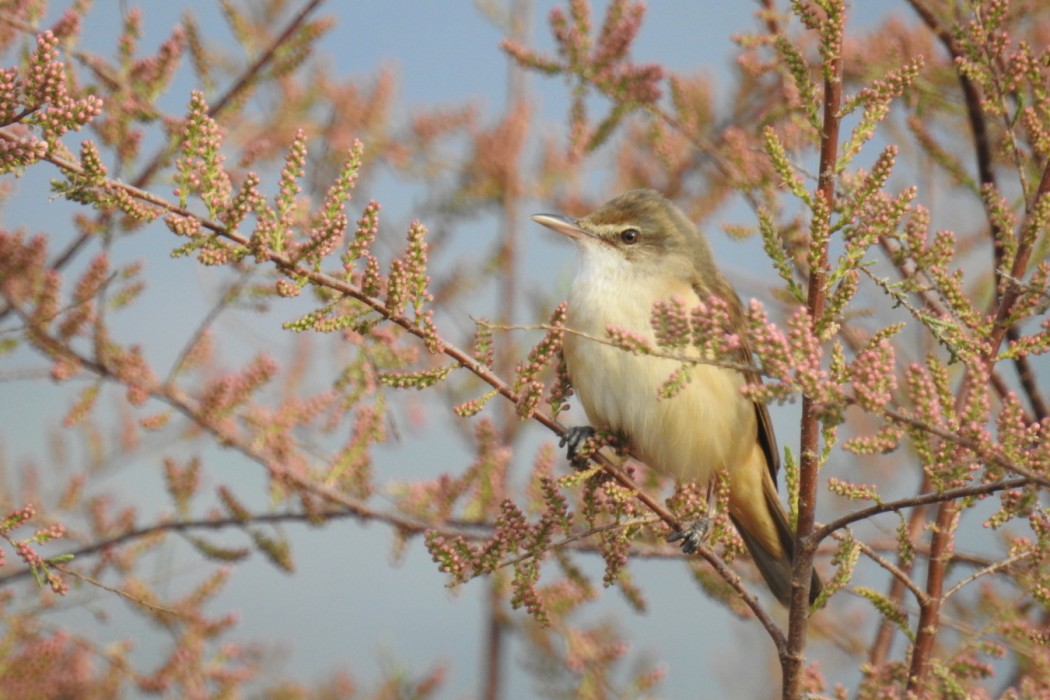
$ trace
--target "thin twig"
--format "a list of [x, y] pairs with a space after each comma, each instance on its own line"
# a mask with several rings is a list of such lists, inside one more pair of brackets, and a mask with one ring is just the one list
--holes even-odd
[[[574, 543], [592, 536], [606, 532], [621, 530], [631, 527], [642, 525], [650, 525], [660, 521], [656, 517], [646, 517], [611, 523], [601, 526], [589, 528], [568, 536], [556, 542], [552, 542], [546, 551], [565, 548]], [[536, 554], [528, 553], [520, 556], [505, 560], [496, 565], [495, 569], [503, 569], [536, 558]]]
[[926, 600], [926, 594], [918, 584], [911, 578], [909, 574], [895, 565], [887, 559], [879, 554], [874, 548], [860, 540], [855, 539], [852, 541], [857, 544], [861, 551], [873, 561], [886, 570], [898, 581], [905, 587], [913, 593], [918, 601], [923, 602]]
[[966, 586], [982, 576], [989, 575], [1001, 570], [1009, 567], [1016, 562], [1039, 554], [1033, 549], [1018, 552], [1003, 560], [995, 562], [986, 567], [974, 572], [954, 585], [951, 589], [944, 593], [943, 598], [946, 600]]
[[68, 576], [81, 580], [93, 586], [117, 595], [136, 606], [143, 607], [155, 612], [175, 618], [181, 617], [178, 611], [173, 609], [155, 604], [134, 596], [121, 589], [110, 586], [90, 576], [74, 570], [64, 565], [51, 563], [49, 566]]
[[650, 347], [637, 351], [628, 349], [607, 337], [600, 337], [565, 326], [556, 326], [548, 324], [497, 324], [489, 322], [483, 319], [471, 317], [477, 325], [496, 330], [544, 330], [550, 332], [562, 332], [627, 352], [633, 352], [657, 358], [673, 360], [684, 364], [707, 365], [774, 378], [760, 367], [750, 364], [721, 359], [712, 359], [665, 351]]
[[250, 268], [245, 270], [233, 281], [200, 322], [188, 341], [184, 343], [165, 380], [166, 384], [171, 384], [183, 368], [193, 350], [222, 312], [227, 309], [232, 299], [236, 299], [244, 287], [250, 280], [254, 270]]
[[[389, 513], [371, 508], [360, 501], [355, 509], [333, 509], [316, 512], [263, 513], [244, 516], [163, 522], [144, 527], [135, 528], [69, 551], [50, 559], [70, 557], [75, 561], [141, 539], [167, 532], [184, 533], [196, 530], [219, 530], [231, 527], [243, 528], [250, 525], [290, 523], [305, 523], [313, 525], [320, 521], [352, 518], [387, 522], [406, 532], [404, 520], [391, 521]], [[441, 533], [472, 538], [483, 536], [485, 528], [479, 527], [475, 521], [447, 520]], [[33, 572], [28, 568], [23, 568], [0, 577], [0, 588], [27, 577]], [[419, 521], [410, 531], [418, 532], [434, 529], [431, 525]]]
[[868, 519], [880, 514], [928, 505], [953, 501], [963, 498], [986, 495], [997, 492], [1021, 487], [1030, 483], [1028, 479], [1018, 478], [988, 483], [964, 486], [937, 492], [928, 492], [914, 496], [872, 505], [843, 516], [814, 529], [811, 536], [818, 542], [831, 535], [835, 532], [855, 522]]

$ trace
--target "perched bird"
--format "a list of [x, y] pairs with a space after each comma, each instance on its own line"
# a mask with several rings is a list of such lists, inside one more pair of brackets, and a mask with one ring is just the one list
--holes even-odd
[[[784, 605], [789, 600], [794, 538], [777, 493], [778, 450], [766, 405], [748, 399], [739, 392], [744, 383], [762, 381], [756, 373], [699, 363], [691, 369], [691, 381], [673, 397], [661, 399], [657, 391], [680, 365], [678, 360], [636, 354], [571, 333], [565, 334], [563, 350], [569, 376], [592, 426], [623, 433], [631, 443], [633, 454], [654, 469], [678, 480], [706, 485], [719, 470], [729, 473], [729, 514], [772, 593]], [[607, 325], [623, 328], [655, 341], [650, 321], [653, 304], [677, 296], [691, 309], [714, 294], [726, 302], [732, 322], [742, 329], [744, 314], [739, 297], [715, 264], [707, 240], [679, 208], [654, 190], [634, 190], [615, 198], [596, 211], [580, 219], [548, 214], [533, 215], [533, 220], [575, 241], [580, 261], [570, 292], [566, 328], [604, 339]], [[671, 537], [682, 540], [685, 551], [695, 550], [702, 534], [687, 531]], [[592, 427], [569, 431], [570, 456]], [[733, 360], [752, 366], [751, 352], [745, 344]], [[812, 603], [822, 586], [815, 571], [810, 590]]]

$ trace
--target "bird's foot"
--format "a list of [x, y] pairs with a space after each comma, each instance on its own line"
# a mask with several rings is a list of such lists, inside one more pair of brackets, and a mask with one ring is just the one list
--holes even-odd
[[581, 468], [586, 464], [587, 455], [581, 454], [580, 450], [590, 438], [594, 436], [596, 432], [595, 429], [589, 426], [574, 426], [567, 429], [559, 441], [559, 447], [567, 447], [567, 457], [574, 467]]
[[673, 533], [666, 538], [669, 543], [681, 542], [681, 549], [687, 554], [693, 554], [702, 544], [707, 537], [710, 526], [710, 518], [705, 516], [696, 520], [686, 529]]
[[707, 489], [707, 512], [696, 520], [686, 529], [671, 534], [666, 540], [671, 543], [681, 541], [681, 549], [687, 554], [692, 554], [699, 549], [708, 536], [711, 525], [717, 515], [716, 501], [717, 497], [714, 482], [710, 482]]

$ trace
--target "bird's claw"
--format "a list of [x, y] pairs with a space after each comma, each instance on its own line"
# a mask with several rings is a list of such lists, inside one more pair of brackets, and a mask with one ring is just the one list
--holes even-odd
[[672, 543], [681, 541], [681, 548], [685, 554], [692, 554], [699, 549], [706, 538], [710, 525], [710, 518], [704, 517], [695, 521], [686, 529], [673, 533], [667, 537], [667, 541]]
[[589, 426], [574, 426], [569, 428], [564, 432], [559, 441], [559, 448], [567, 447], [567, 459], [576, 466], [581, 465], [586, 461], [578, 455], [579, 449], [596, 433], [595, 429]]

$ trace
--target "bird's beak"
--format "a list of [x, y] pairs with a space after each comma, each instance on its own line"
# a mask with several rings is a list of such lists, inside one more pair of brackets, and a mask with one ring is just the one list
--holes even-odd
[[593, 234], [581, 228], [578, 224], [576, 219], [560, 215], [550, 214], [537, 214], [532, 216], [532, 220], [561, 234], [573, 239], [580, 239], [586, 237], [593, 237]]

